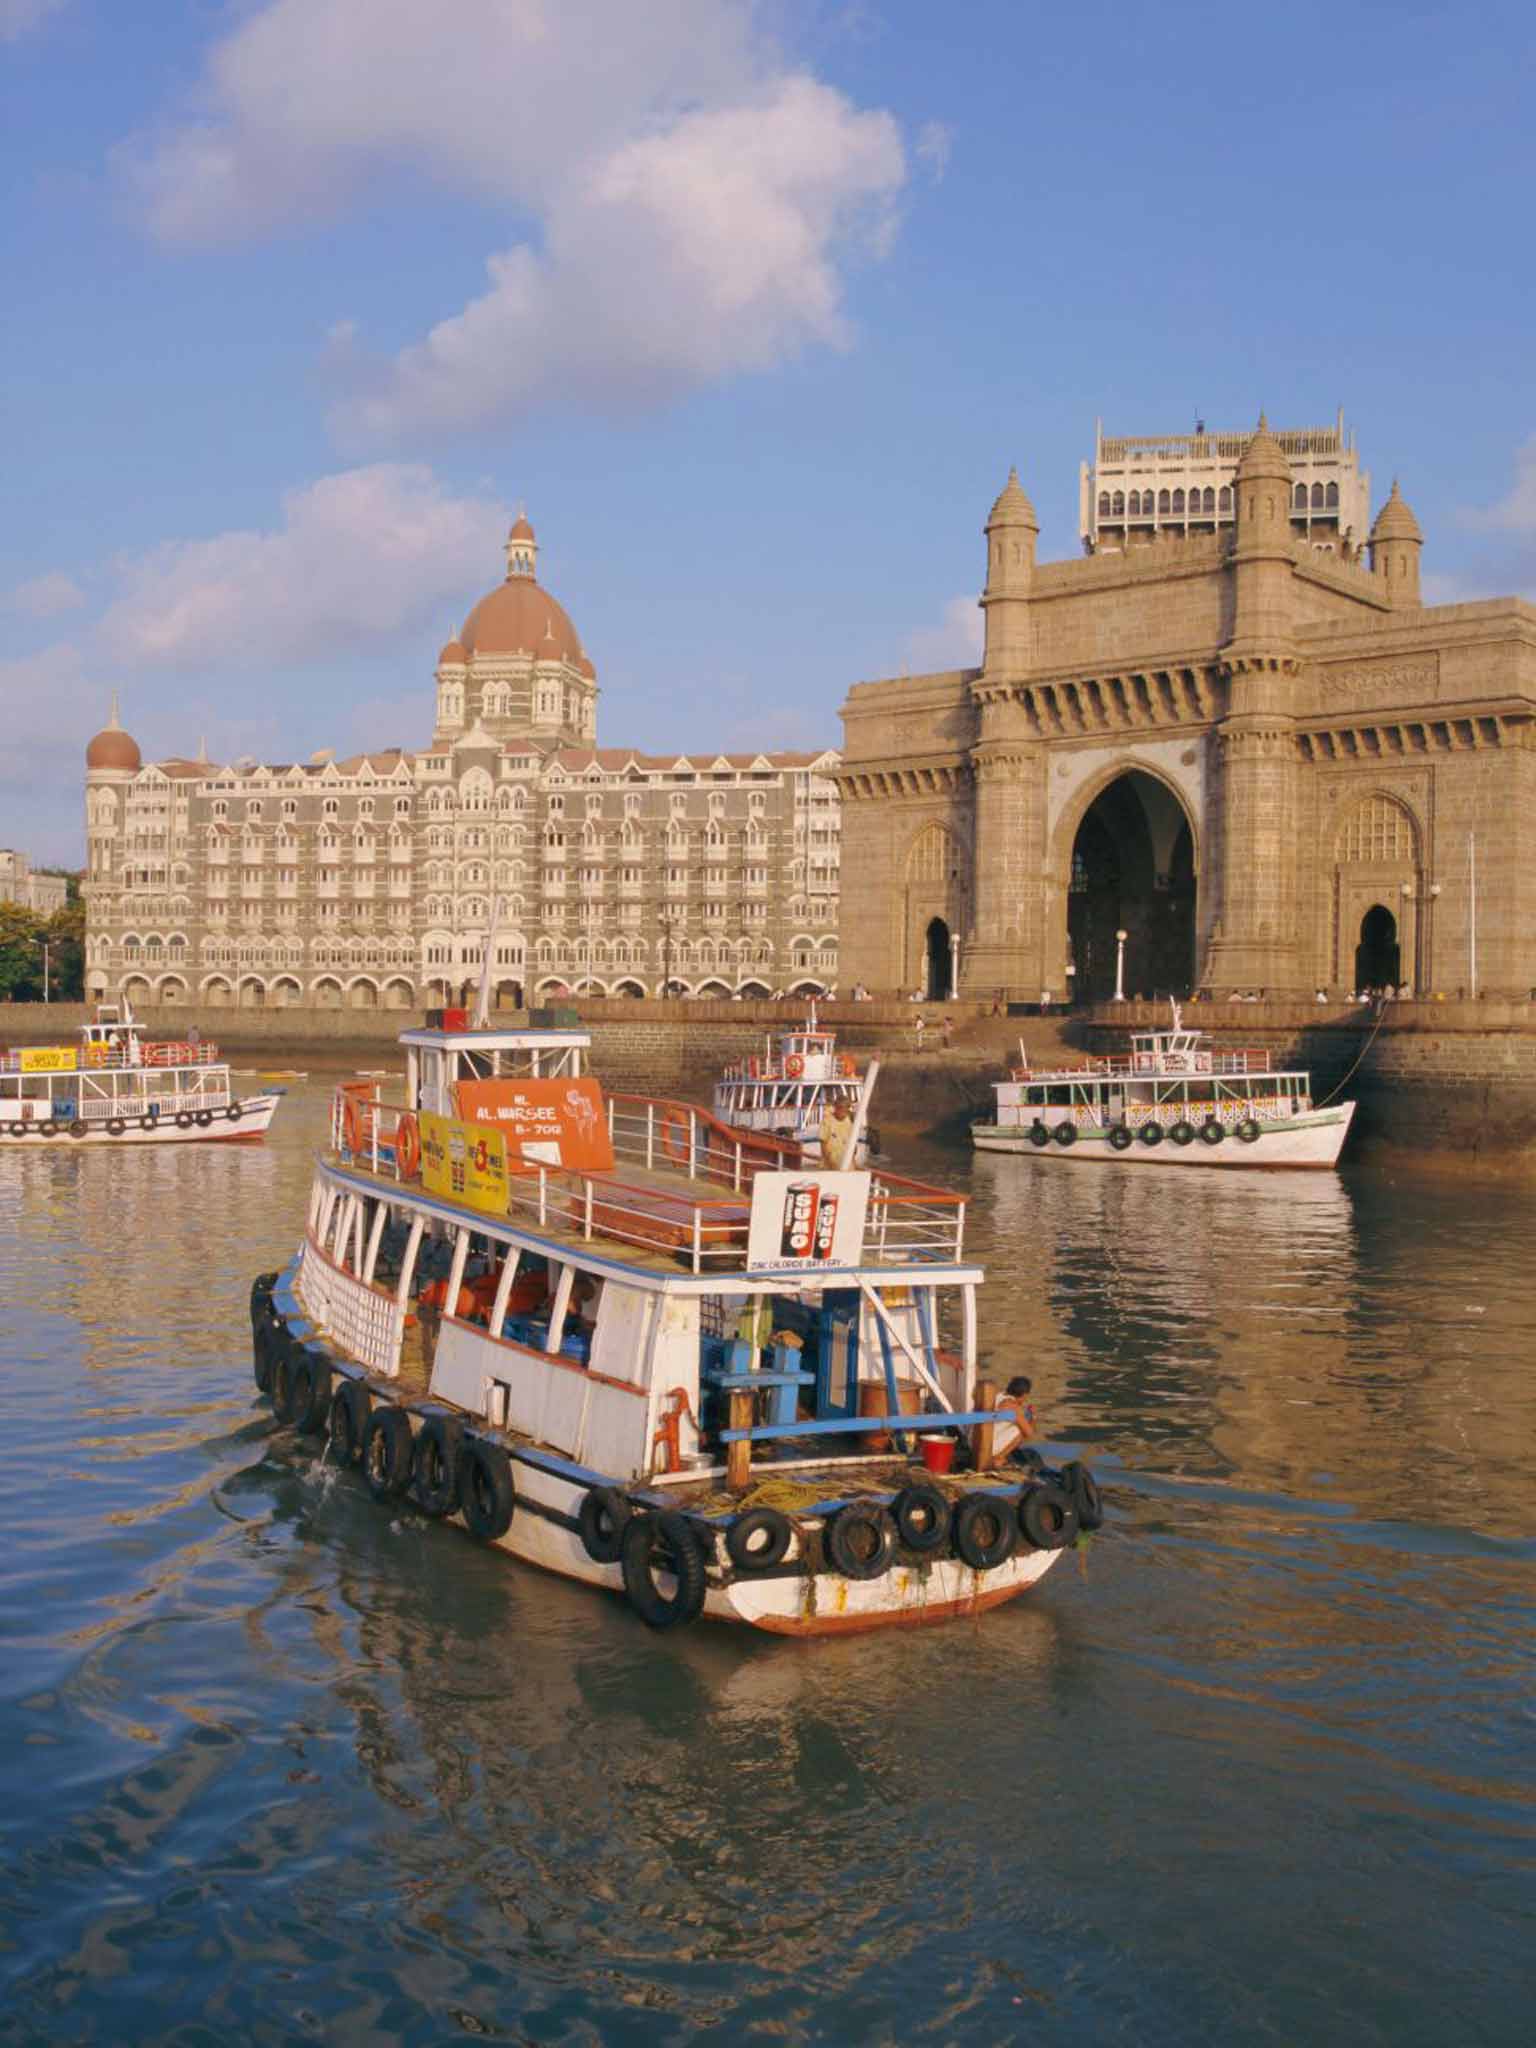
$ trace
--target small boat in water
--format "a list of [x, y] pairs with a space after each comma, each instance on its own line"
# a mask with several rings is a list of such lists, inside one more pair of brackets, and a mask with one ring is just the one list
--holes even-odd
[[157, 1144], [255, 1138], [267, 1130], [281, 1098], [281, 1091], [237, 1095], [229, 1065], [219, 1059], [217, 1045], [201, 1041], [194, 1026], [183, 1042], [145, 1039], [129, 1005], [97, 1004], [92, 1021], [81, 1027], [81, 1044], [21, 1047], [0, 1055], [0, 1145]]
[[829, 1166], [866, 1165], [879, 1144], [868, 1129], [868, 1112], [880, 1063], [873, 1059], [862, 1072], [853, 1056], [837, 1053], [835, 1033], [819, 1027], [813, 1007], [807, 1022], [796, 1029], [767, 1036], [764, 1052], [728, 1064], [713, 1091], [713, 1108], [719, 1120], [734, 1127], [795, 1141], [807, 1160], [818, 1159]]
[[1043, 1157], [1216, 1167], [1326, 1169], [1335, 1166], [1354, 1115], [1354, 1102], [1314, 1106], [1307, 1071], [1276, 1068], [1266, 1049], [1212, 1050], [1208, 1034], [1186, 1029], [1176, 1002], [1171, 1030], [1132, 1032], [1130, 1053], [1089, 1059], [1073, 1066], [1031, 1071], [1021, 1042], [1021, 1064], [994, 1088], [996, 1111], [992, 1122], [972, 1124], [973, 1144], [982, 1151], [1035, 1152]]
[[346, 1082], [336, 1091], [330, 1149], [317, 1160], [302, 1240], [285, 1269], [257, 1277], [250, 1296], [256, 1380], [281, 1419], [315, 1435], [386, 1504], [404, 1501], [527, 1563], [627, 1597], [645, 1623], [664, 1629], [703, 1616], [787, 1634], [826, 1634], [968, 1616], [1024, 1593], [1100, 1514], [1096, 1487], [1080, 1462], [1050, 1473], [1031, 1449], [1000, 1458], [1007, 1415], [977, 1371], [977, 1268], [963, 1257], [964, 1197], [882, 1172], [806, 1170], [795, 1146], [728, 1126], [686, 1103], [605, 1092], [584, 1069], [585, 1032], [431, 1026], [404, 1031], [405, 1087], [393, 1103], [374, 1082]]

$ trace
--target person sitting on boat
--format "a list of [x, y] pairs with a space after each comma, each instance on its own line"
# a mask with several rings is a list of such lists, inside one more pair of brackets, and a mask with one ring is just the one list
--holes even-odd
[[996, 1460], [1011, 1459], [1036, 1435], [1035, 1413], [1031, 1399], [1032, 1383], [1030, 1377], [1019, 1375], [1009, 1380], [1005, 1393], [997, 1401], [998, 1422], [994, 1427], [993, 1449]]
[[854, 1131], [855, 1115], [853, 1098], [846, 1094], [829, 1096], [818, 1130], [823, 1164], [830, 1168], [841, 1169], [852, 1165], [851, 1153]]

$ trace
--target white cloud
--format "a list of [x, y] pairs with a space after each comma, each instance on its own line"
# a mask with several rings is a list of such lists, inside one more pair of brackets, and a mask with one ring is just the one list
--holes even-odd
[[1525, 534], [1536, 532], [1536, 434], [1532, 434], [1516, 452], [1514, 486], [1503, 499], [1491, 507], [1465, 515], [1465, 523], [1475, 528]]
[[908, 637], [906, 655], [909, 670], [914, 673], [936, 672], [979, 665], [984, 647], [984, 624], [982, 612], [973, 594], [954, 596], [945, 603], [940, 625], [916, 630]]
[[55, 11], [63, 4], [63, 0], [0, 0], [0, 41], [14, 41], [38, 27], [47, 16]]
[[82, 606], [86, 601], [86, 593], [73, 578], [61, 571], [50, 571], [15, 586], [0, 599], [0, 604], [6, 609], [39, 619], [45, 619]]
[[517, 223], [517, 239], [487, 258], [488, 289], [391, 361], [369, 365], [362, 338], [344, 332], [331, 364], [354, 382], [343, 424], [381, 437], [472, 425], [553, 397], [628, 403], [784, 360], [808, 345], [844, 345], [843, 269], [850, 257], [885, 246], [906, 167], [897, 124], [793, 68], [758, 33], [752, 0], [456, 0], [448, 33], [442, 11], [419, 0], [380, 8], [375, 0], [271, 0], [214, 48], [192, 118], [127, 150], [120, 162], [154, 231], [171, 240], [225, 237], [345, 204], [381, 166], [402, 163], [500, 204]]
[[935, 184], [942, 182], [950, 161], [953, 147], [953, 129], [945, 123], [931, 120], [923, 126], [918, 135], [914, 153], [927, 166]]
[[493, 501], [449, 496], [426, 465], [381, 463], [333, 474], [284, 497], [282, 524], [270, 532], [231, 531], [204, 539], [170, 542], [141, 555], [120, 557], [113, 565], [120, 591], [99, 624], [98, 643], [113, 661], [134, 665], [206, 671], [307, 663], [325, 655], [381, 642], [426, 618], [434, 606], [460, 604], [478, 562], [492, 581], [505, 510]]

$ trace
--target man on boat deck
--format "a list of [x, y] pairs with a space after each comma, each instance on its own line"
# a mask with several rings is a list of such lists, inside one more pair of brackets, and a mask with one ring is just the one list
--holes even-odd
[[854, 1127], [853, 1097], [845, 1095], [829, 1097], [818, 1129], [823, 1162], [828, 1168], [839, 1169], [852, 1165], [851, 1153]]
[[994, 1428], [993, 1450], [995, 1459], [1001, 1460], [1013, 1457], [1036, 1433], [1035, 1412], [1031, 1401], [1032, 1381], [1027, 1376], [1017, 1376], [1009, 1380], [1005, 1394], [997, 1400], [998, 1421]]

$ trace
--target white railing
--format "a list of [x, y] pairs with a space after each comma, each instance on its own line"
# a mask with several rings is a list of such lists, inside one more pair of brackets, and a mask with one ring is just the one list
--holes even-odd
[[405, 1312], [394, 1296], [341, 1269], [309, 1236], [302, 1246], [296, 1283], [298, 1295], [311, 1321], [349, 1357], [381, 1376], [393, 1377], [398, 1373]]

